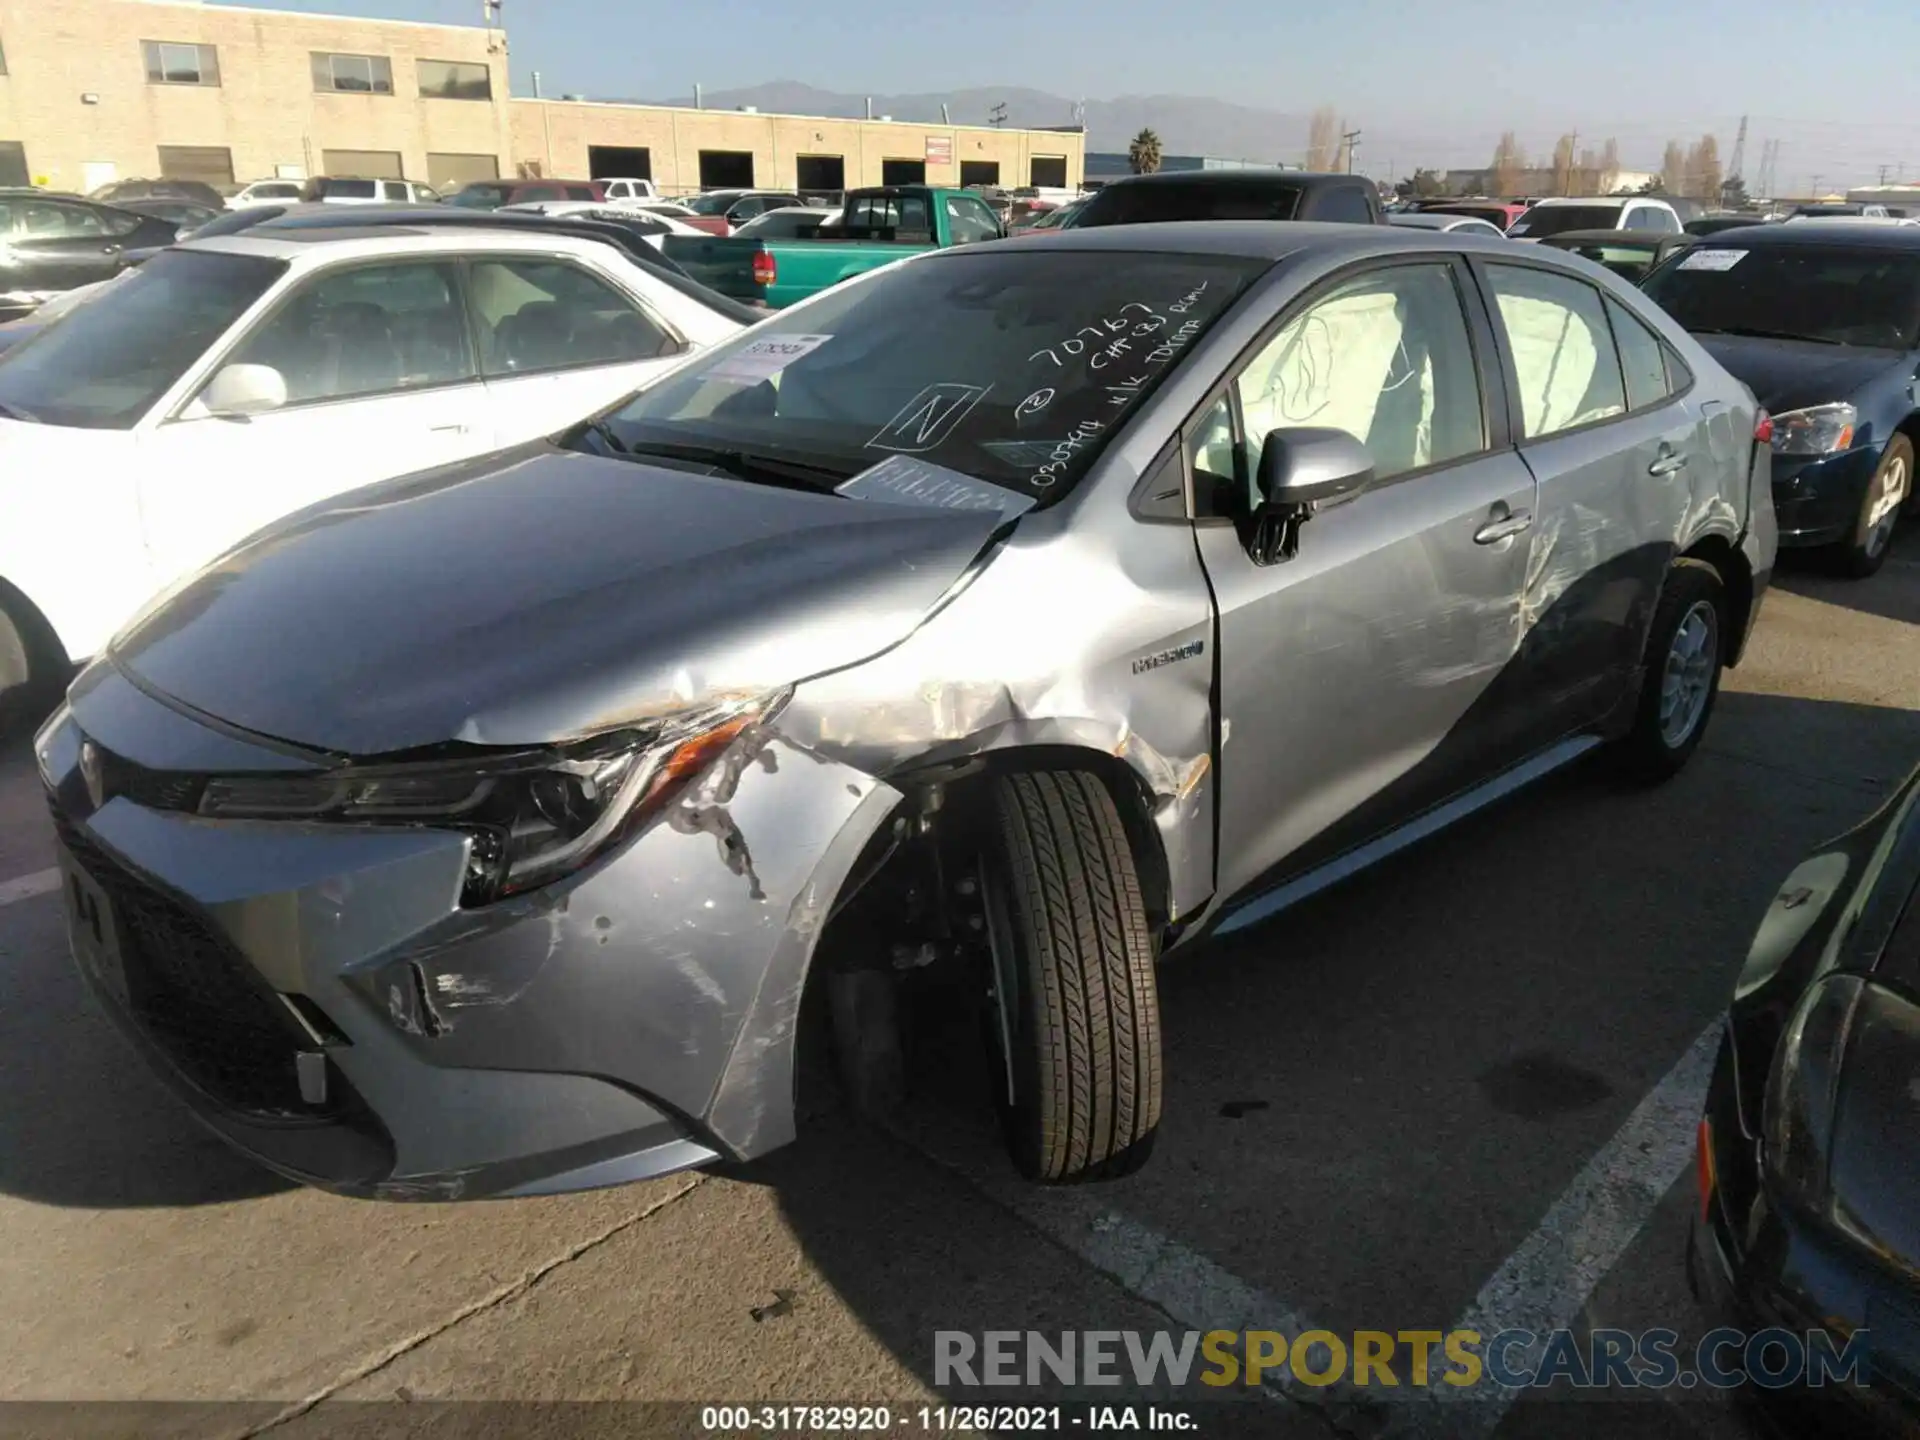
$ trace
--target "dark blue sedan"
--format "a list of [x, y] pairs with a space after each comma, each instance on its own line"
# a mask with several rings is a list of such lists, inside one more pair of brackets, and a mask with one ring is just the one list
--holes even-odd
[[1773, 483], [1781, 546], [1824, 547], [1849, 574], [1867, 576], [1881, 567], [1897, 520], [1913, 492], [1916, 444], [1920, 444], [1920, 227], [1828, 222], [1734, 229], [1709, 237], [1652, 273], [1643, 287], [1734, 375], [1748, 385], [1772, 417]]

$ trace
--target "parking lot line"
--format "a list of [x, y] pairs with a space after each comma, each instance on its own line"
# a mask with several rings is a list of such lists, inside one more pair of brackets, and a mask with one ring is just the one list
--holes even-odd
[[[944, 1136], [906, 1122], [893, 1127], [897, 1137], [1135, 1297], [1157, 1308], [1182, 1330], [1272, 1330], [1290, 1337], [1325, 1328], [1283, 1301], [1236, 1276], [1201, 1253], [1096, 1200], [1097, 1190], [1036, 1187], [962, 1157]], [[1386, 1419], [1382, 1402], [1347, 1383], [1312, 1386], [1301, 1383], [1282, 1361], [1265, 1376], [1261, 1394], [1280, 1403], [1291, 1401], [1324, 1418], [1338, 1434], [1377, 1434]]]
[[60, 873], [57, 868], [49, 868], [44, 870], [0, 882], [0, 907], [49, 893], [60, 887]]
[[[1601, 1281], [1626, 1252], [1691, 1159], [1695, 1131], [1724, 1022], [1717, 1016], [1548, 1209], [1537, 1227], [1486, 1282], [1452, 1329], [1471, 1329], [1487, 1339], [1503, 1330], [1524, 1329], [1538, 1333], [1572, 1325]], [[1449, 1407], [1443, 1433], [1466, 1440], [1491, 1435], [1520, 1393], [1489, 1383], [1470, 1392], [1442, 1391], [1463, 1398]]]

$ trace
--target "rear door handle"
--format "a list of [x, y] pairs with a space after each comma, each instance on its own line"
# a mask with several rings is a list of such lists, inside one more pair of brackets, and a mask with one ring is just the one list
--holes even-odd
[[468, 432], [469, 427], [463, 423], [451, 424], [431, 427], [430, 433], [439, 434], [464, 434]]
[[1668, 452], [1661, 455], [1648, 465], [1648, 473], [1653, 476], [1664, 476], [1677, 472], [1688, 464], [1688, 458], [1684, 453]]
[[1534, 520], [1530, 511], [1517, 511], [1505, 516], [1491, 520], [1482, 525], [1474, 534], [1475, 544], [1490, 545], [1526, 531]]

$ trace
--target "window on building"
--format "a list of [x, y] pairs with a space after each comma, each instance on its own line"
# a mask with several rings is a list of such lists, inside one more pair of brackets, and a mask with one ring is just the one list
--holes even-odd
[[960, 183], [963, 188], [977, 186], [998, 186], [1000, 178], [1000, 166], [998, 161], [964, 161], [960, 162]]
[[484, 64], [421, 59], [417, 63], [419, 95], [429, 98], [487, 101], [492, 98], [490, 68]]
[[755, 184], [753, 152], [702, 150], [698, 152], [699, 182], [703, 189], [750, 188]]
[[838, 192], [845, 189], [845, 158], [837, 155], [799, 155], [796, 162], [796, 183], [802, 191]]
[[354, 177], [362, 179], [404, 179], [404, 171], [400, 152], [346, 150], [322, 150], [325, 176], [334, 177]]
[[175, 84], [218, 87], [220, 80], [216, 49], [209, 45], [152, 41], [141, 41], [148, 81], [152, 84]]
[[496, 155], [447, 152], [429, 152], [426, 157], [429, 183], [444, 194], [449, 194], [473, 182], [497, 179], [499, 175], [499, 161]]
[[895, 186], [924, 184], [926, 180], [926, 165], [924, 160], [898, 159], [883, 159], [881, 183], [886, 186]]
[[1067, 184], [1067, 162], [1065, 156], [1050, 156], [1034, 155], [1030, 163], [1030, 184], [1035, 187], [1052, 188], [1064, 188]]
[[0, 186], [27, 186], [30, 175], [22, 141], [0, 141]]
[[316, 91], [391, 95], [393, 91], [391, 64], [387, 57], [311, 52], [313, 84]]
[[219, 190], [234, 183], [234, 176], [231, 152], [227, 147], [161, 145], [156, 148], [161, 178], [198, 181]]
[[651, 148], [589, 144], [588, 149], [588, 176], [595, 179], [606, 178], [652, 179]]

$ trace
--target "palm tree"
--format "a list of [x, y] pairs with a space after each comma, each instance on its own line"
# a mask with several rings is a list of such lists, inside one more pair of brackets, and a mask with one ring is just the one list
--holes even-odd
[[1161, 140], [1151, 128], [1143, 128], [1131, 141], [1128, 153], [1130, 168], [1134, 174], [1154, 174], [1160, 169], [1162, 157]]

